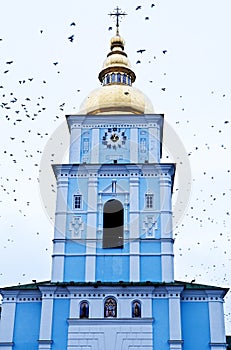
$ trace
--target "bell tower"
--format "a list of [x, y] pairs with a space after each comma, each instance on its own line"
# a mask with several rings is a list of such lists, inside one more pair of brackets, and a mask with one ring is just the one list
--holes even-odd
[[7, 350], [87, 350], [160, 350], [226, 350], [223, 302], [228, 289], [200, 284], [175, 281], [172, 230], [172, 193], [175, 165], [161, 163], [163, 116], [154, 112], [152, 105], [145, 95], [133, 86], [136, 76], [130, 66], [119, 31], [119, 8], [113, 13], [116, 18], [116, 34], [111, 40], [110, 51], [99, 74], [102, 86], [89, 94], [82, 104], [78, 114], [66, 116], [70, 132], [69, 164], [53, 165], [57, 183], [57, 197], [52, 260], [52, 280], [1, 288], [2, 310], [0, 317], [0, 348]]
[[66, 116], [70, 134], [69, 164], [54, 165], [54, 170], [57, 181], [57, 201], [52, 270], [52, 281], [109, 282], [123, 281], [128, 282], [170, 282], [174, 280], [173, 265], [172, 210], [171, 200], [175, 169], [174, 164], [161, 164], [163, 124], [163, 115], [155, 114], [150, 100], [139, 90], [133, 86], [136, 78], [124, 49], [125, 43], [119, 32], [119, 18], [125, 14], [117, 10], [109, 15], [116, 17], [116, 35], [110, 40], [110, 49], [99, 75], [101, 87], [91, 92], [81, 104], [79, 114]]

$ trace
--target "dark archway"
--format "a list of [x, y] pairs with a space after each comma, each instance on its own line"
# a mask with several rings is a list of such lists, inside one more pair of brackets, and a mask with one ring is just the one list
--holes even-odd
[[89, 305], [87, 301], [82, 301], [80, 304], [80, 318], [88, 318], [89, 316]]
[[124, 227], [123, 229], [124, 223], [124, 211], [123, 206], [120, 201], [113, 199], [111, 199], [105, 203], [103, 213], [103, 248], [123, 248], [123, 242], [124, 238], [123, 235]]
[[141, 316], [141, 305], [140, 301], [136, 300], [137, 301], [133, 301], [132, 306], [132, 318], [140, 318]]

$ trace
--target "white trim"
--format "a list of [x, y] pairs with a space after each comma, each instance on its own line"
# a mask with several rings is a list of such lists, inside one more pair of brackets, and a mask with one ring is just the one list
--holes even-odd
[[130, 277], [129, 281], [139, 281], [140, 279], [140, 265], [139, 246], [139, 242], [135, 242], [135, 240], [139, 239], [140, 232], [139, 231], [139, 180], [137, 177], [133, 178], [130, 177], [130, 211], [129, 215], [130, 239]]
[[[5, 293], [4, 298], [2, 304], [2, 310], [0, 324], [0, 346], [7, 346], [6, 350], [11, 350], [13, 345], [12, 343], [13, 341], [14, 327], [15, 321], [16, 301], [17, 296], [16, 294], [12, 294], [11, 290], [11, 294], [7, 293]], [[9, 300], [5, 299], [9, 298]]]
[[173, 241], [161, 241], [161, 265], [162, 281], [165, 282], [173, 282], [174, 280], [174, 262], [173, 245]]
[[138, 135], [138, 129], [132, 128], [130, 130], [130, 162], [133, 163], [138, 163], [138, 148], [139, 144]]
[[85, 281], [95, 281], [96, 271], [96, 248], [97, 216], [97, 208], [98, 186], [98, 178], [89, 178], [88, 183], [88, 203], [87, 201], [88, 206], [87, 211], [88, 209], [87, 220], [87, 242], [86, 246], [85, 273]]
[[59, 175], [57, 182], [57, 188], [56, 211], [55, 221], [54, 234], [53, 249], [52, 266], [52, 282], [59, 281], [63, 281], [64, 277], [64, 257], [65, 245], [64, 241], [66, 237], [66, 218], [67, 204], [68, 182], [68, 178], [63, 178]]
[[170, 288], [172, 287], [168, 287], [166, 288], [169, 294], [169, 335], [170, 337], [169, 342], [170, 346], [169, 350], [181, 350], [182, 348], [182, 341], [181, 320], [181, 303], [180, 296], [183, 289], [183, 287], [178, 287]]
[[70, 148], [69, 155], [69, 163], [80, 163], [81, 144], [81, 128], [74, 125], [72, 125], [71, 130], [70, 141], [70, 145], [69, 150]]
[[99, 145], [101, 141], [99, 138], [100, 133], [99, 129], [94, 129], [96, 128], [92, 129], [92, 136], [91, 153], [91, 163], [99, 163]]
[[39, 345], [38, 349], [41, 350], [49, 350], [51, 349], [52, 339], [51, 340], [52, 335], [52, 331], [53, 309], [53, 301], [54, 299], [53, 288], [49, 290], [48, 288], [44, 288], [44, 290], [41, 286], [40, 289], [43, 295], [42, 300], [41, 316], [40, 325], [39, 341]]
[[159, 125], [157, 128], [157, 126], [155, 127], [149, 127], [148, 131], [149, 133], [149, 162], [152, 163], [159, 163], [160, 161], [160, 145], [161, 139], [160, 141]]
[[211, 350], [225, 350], [226, 348], [225, 328], [224, 319], [223, 300], [220, 296], [221, 292], [219, 291], [206, 291], [206, 293], [209, 297], [209, 303], [208, 301], [209, 308], [209, 312], [210, 334], [210, 342]]

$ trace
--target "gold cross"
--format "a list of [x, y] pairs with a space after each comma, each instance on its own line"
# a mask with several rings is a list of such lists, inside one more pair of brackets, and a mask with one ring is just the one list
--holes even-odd
[[119, 35], [119, 21], [120, 17], [127, 15], [126, 13], [121, 11], [121, 10], [117, 5], [117, 7], [114, 11], [113, 13], [109, 13], [110, 16], [116, 17], [116, 35]]

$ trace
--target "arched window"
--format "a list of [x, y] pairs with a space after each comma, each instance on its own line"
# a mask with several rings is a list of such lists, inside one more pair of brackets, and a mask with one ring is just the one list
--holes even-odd
[[109, 318], [113, 318], [117, 317], [117, 304], [115, 299], [110, 297], [106, 299], [104, 305], [104, 317]]
[[89, 305], [87, 301], [82, 301], [80, 304], [80, 318], [89, 318]]
[[123, 74], [123, 83], [126, 84], [127, 82], [127, 78], [126, 80], [127, 76], [126, 74]]
[[110, 75], [107, 75], [106, 78], [106, 83], [109, 84], [110, 82]]
[[123, 248], [123, 236], [124, 214], [124, 210], [122, 205], [120, 201], [113, 199], [108, 201], [107, 201], [104, 206], [103, 213], [103, 248]]
[[134, 302], [133, 300], [132, 307], [132, 318], [140, 318], [141, 316], [141, 306], [140, 301], [135, 300]]
[[120, 83], [121, 81], [121, 74], [119, 72], [117, 75], [117, 82]]
[[112, 73], [111, 78], [111, 82], [114, 83], [115, 81], [115, 75], [116, 74]]

